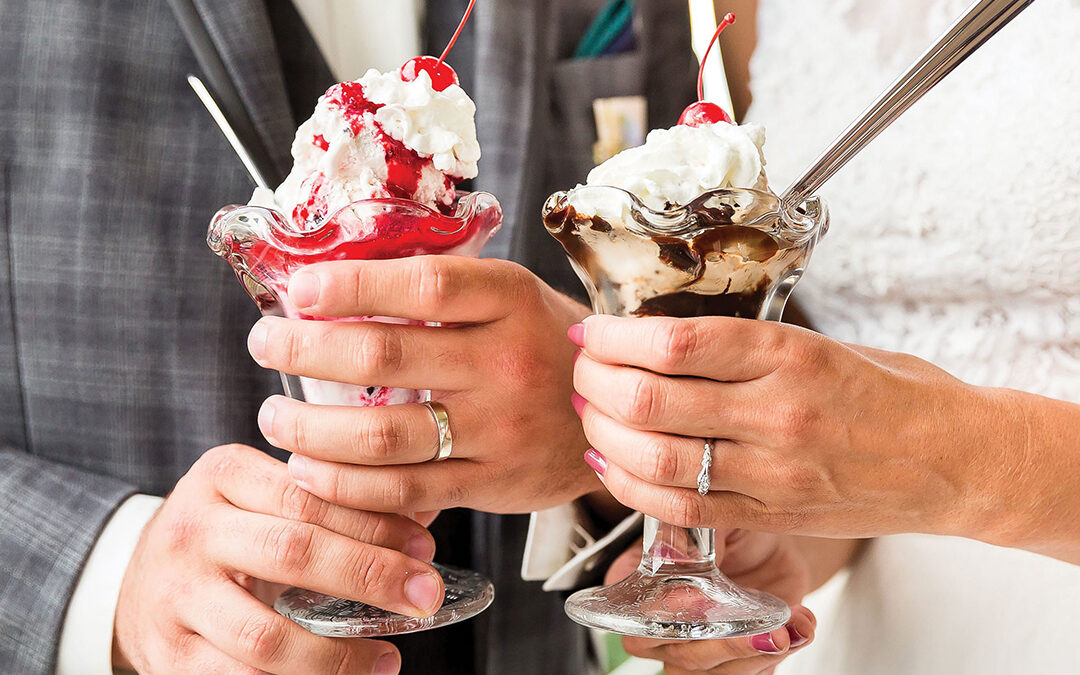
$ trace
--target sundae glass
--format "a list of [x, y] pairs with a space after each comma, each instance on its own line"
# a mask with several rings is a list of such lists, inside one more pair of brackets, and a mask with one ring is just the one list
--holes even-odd
[[[786, 301], [805, 268], [815, 244], [828, 227], [826, 204], [815, 197], [792, 209], [770, 192], [751, 189], [721, 189], [705, 192], [685, 206], [655, 211], [630, 192], [613, 186], [587, 185], [550, 197], [544, 209], [545, 227], [562, 243], [576, 272], [587, 287], [595, 312], [628, 317], [660, 316], [675, 317], [724, 316], [779, 321]], [[714, 639], [764, 633], [783, 626], [791, 616], [786, 603], [770, 595], [737, 587], [720, 572], [715, 561], [713, 529], [677, 527], [645, 516], [643, 557], [639, 566], [628, 578], [611, 586], [578, 591], [565, 602], [570, 618], [587, 626], [623, 634], [666, 639]]]
[[[407, 199], [367, 199], [350, 204], [326, 220], [318, 229], [304, 230], [277, 210], [255, 206], [232, 206], [222, 209], [213, 219], [208, 236], [209, 247], [231, 265], [244, 288], [264, 314], [294, 318], [319, 319], [301, 314], [288, 301], [287, 287], [292, 274], [308, 265], [331, 260], [372, 260], [431, 254], [476, 255], [501, 226], [503, 212], [492, 194], [479, 193], [459, 194], [449, 215]], [[414, 632], [461, 621], [484, 611], [494, 599], [493, 584], [477, 573], [435, 564], [445, 583], [445, 602], [435, 615], [421, 619], [400, 615], [360, 603], [295, 588], [287, 590], [275, 603], [276, 610], [316, 634], [343, 637], [363, 637]], [[430, 392], [377, 386], [362, 386], [303, 378], [281, 373], [286, 394], [295, 399], [323, 405], [375, 406], [427, 401]], [[397, 321], [386, 317], [364, 317], [351, 320]]]
[[[768, 189], [764, 155], [765, 129], [753, 124], [735, 125], [725, 110], [703, 99], [702, 73], [710, 49], [735, 16], [729, 13], [717, 28], [699, 71], [698, 100], [686, 109], [675, 127], [651, 131], [643, 145], [624, 151], [592, 170], [585, 185], [551, 196], [543, 209], [545, 227], [562, 245], [590, 295], [594, 312], [629, 317], [678, 317], [722, 316], [777, 321], [815, 246], [828, 227], [828, 208], [816, 197], [795, 205], [785, 203]], [[783, 626], [791, 616], [787, 604], [774, 596], [737, 587], [719, 571], [715, 558], [714, 531], [706, 528], [682, 528], [645, 516], [643, 557], [637, 570], [618, 584], [576, 592], [565, 602], [568, 615], [580, 624], [621, 634], [664, 639], [717, 639], [765, 633]], [[713, 443], [703, 438], [702, 472], [698, 480], [698, 492], [708, 492]]]
[[[291, 149], [294, 167], [275, 192], [260, 186], [248, 206], [230, 206], [217, 213], [207, 239], [212, 250], [229, 262], [245, 289], [264, 314], [304, 319], [323, 319], [302, 314], [289, 302], [287, 288], [292, 275], [309, 264], [335, 260], [374, 260], [436, 254], [476, 256], [502, 224], [502, 211], [495, 197], [486, 193], [460, 193], [456, 187], [465, 179], [476, 178], [480, 149], [476, 135], [474, 103], [461, 88], [457, 73], [444, 61], [472, 11], [472, 1], [455, 34], [440, 57], [423, 56], [408, 60], [397, 72], [369, 71], [359, 80], [335, 84], [319, 100], [310, 119], [300, 125]], [[288, 589], [274, 604], [279, 612], [319, 635], [359, 637], [408, 633], [464, 620], [488, 608], [494, 596], [492, 584], [477, 573], [436, 565], [445, 582], [445, 603], [434, 616], [418, 619], [300, 589]], [[430, 392], [379, 386], [377, 382], [366, 387], [281, 374], [287, 396], [318, 405], [378, 406], [429, 401]], [[339, 320], [411, 323], [390, 317], [358, 317]]]

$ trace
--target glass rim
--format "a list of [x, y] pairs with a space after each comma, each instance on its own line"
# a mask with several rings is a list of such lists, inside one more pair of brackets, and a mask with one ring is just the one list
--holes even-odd
[[[633, 221], [623, 224], [631, 233], [645, 237], [657, 235], [681, 237], [692, 236], [709, 229], [735, 226], [755, 228], [779, 237], [793, 244], [799, 244], [815, 236], [820, 236], [828, 230], [829, 214], [827, 202], [818, 195], [810, 196], [793, 206], [785, 202], [772, 191], [749, 188], [721, 188], [704, 191], [688, 203], [665, 209], [654, 209], [643, 202], [637, 195], [621, 187], [609, 185], [579, 185], [571, 190], [557, 192], [550, 196], [544, 206], [543, 213], [545, 219], [552, 212], [570, 205], [576, 195], [587, 193], [606, 193], [618, 196], [629, 203]], [[737, 209], [747, 209], [747, 205], [735, 202], [740, 197], [749, 197], [762, 211], [749, 221], [728, 224], [702, 223], [696, 214], [711, 201], [718, 201]], [[760, 226], [769, 221], [770, 227]]]
[[284, 250], [312, 253], [317, 251], [309, 248], [298, 248], [297, 241], [329, 243], [341, 239], [341, 230], [348, 229], [348, 219], [353, 216], [360, 218], [378, 213], [398, 213], [415, 216], [417, 223], [424, 223], [426, 231], [441, 237], [460, 235], [472, 225], [476, 218], [493, 208], [502, 208], [494, 194], [482, 191], [469, 192], [456, 192], [452, 212], [448, 214], [418, 202], [399, 198], [377, 198], [358, 200], [344, 206], [322, 221], [317, 228], [307, 230], [299, 228], [287, 215], [275, 208], [257, 205], [236, 204], [224, 207], [215, 214], [209, 227], [207, 241], [211, 249], [219, 255], [228, 247], [222, 237], [231, 230], [230, 224], [238, 219]]

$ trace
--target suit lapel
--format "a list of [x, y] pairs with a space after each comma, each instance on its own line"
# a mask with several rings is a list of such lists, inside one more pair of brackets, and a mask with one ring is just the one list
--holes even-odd
[[188, 3], [196, 9], [252, 124], [257, 135], [272, 163], [276, 177], [283, 177], [291, 167], [290, 149], [296, 126], [291, 112], [286, 85], [267, 9], [263, 0], [174, 0], [174, 4]]
[[548, 39], [549, 14], [559, 5], [538, 0], [518, 0], [513, 2], [494, 2], [478, 3], [474, 16], [476, 23], [476, 70], [474, 98], [477, 106], [478, 135], [483, 151], [479, 187], [495, 194], [503, 205], [506, 226], [493, 245], [492, 252], [505, 257], [512, 249], [510, 242], [518, 240], [518, 231], [529, 217], [523, 212], [530, 182], [538, 179], [543, 170], [536, 145], [538, 138], [538, 93], [548, 80], [553, 47]]

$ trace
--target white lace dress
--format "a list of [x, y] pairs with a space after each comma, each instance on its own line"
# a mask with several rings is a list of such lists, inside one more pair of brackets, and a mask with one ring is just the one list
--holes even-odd
[[[919, 355], [974, 384], [1009, 387], [1080, 402], [1080, 0], [1039, 0], [897, 122], [825, 187], [834, 221], [796, 294], [824, 332], [838, 339]], [[1080, 673], [1080, 568], [1030, 554], [954, 539], [909, 535], [877, 539], [850, 573], [817, 598], [822, 620], [817, 644], [785, 665], [781, 673], [871, 674], [876, 673]], [[966, 7], [970, 0], [760, 0], [759, 42], [752, 66], [754, 104], [747, 118], [767, 125], [770, 178], [780, 190]]]

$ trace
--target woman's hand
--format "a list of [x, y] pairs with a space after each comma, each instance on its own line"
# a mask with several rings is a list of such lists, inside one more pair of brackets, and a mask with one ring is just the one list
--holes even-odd
[[[792, 606], [792, 617], [786, 626], [765, 634], [726, 640], [680, 641], [625, 637], [622, 642], [626, 651], [635, 656], [663, 661], [667, 675], [698, 673], [733, 675], [769, 673], [791, 653], [806, 646], [813, 640], [816, 628], [816, 619], [810, 609], [797, 605], [810, 588], [812, 574], [806, 556], [793, 538], [743, 530], [717, 532], [717, 559], [723, 572], [740, 586], [766, 591], [780, 597]], [[610, 584], [625, 578], [639, 563], [641, 555], [640, 541], [613, 563], [606, 576], [605, 582]]]
[[292, 278], [289, 299], [305, 314], [322, 317], [386, 316], [444, 324], [436, 326], [347, 321], [318, 321], [263, 318], [250, 333], [249, 348], [258, 364], [288, 373], [338, 382], [433, 390], [433, 398], [446, 407], [453, 437], [453, 455], [446, 462], [431, 462], [437, 448], [437, 428], [430, 411], [421, 404], [362, 407], [312, 405], [277, 396], [267, 400], [259, 416], [260, 429], [272, 444], [295, 453], [288, 464], [293, 478], [304, 488], [330, 502], [358, 509], [399, 513], [467, 507], [496, 512], [525, 512], [562, 504], [602, 486], [579, 459], [587, 444], [570, 402], [573, 346], [564, 339], [566, 329], [589, 313], [585, 307], [557, 293], [522, 267], [505, 261], [448, 256], [427, 256], [395, 260], [331, 262], [312, 266]]
[[[806, 330], [776, 323], [716, 317], [688, 319], [649, 318], [631, 319], [597, 316], [570, 330], [571, 339], [584, 348], [575, 368], [576, 404], [588, 439], [599, 454], [587, 458], [619, 502], [679, 526], [739, 527], [814, 535], [859, 537], [901, 532], [925, 532], [994, 538], [993, 529], [1018, 522], [1004, 510], [1015, 506], [995, 493], [1014, 476], [1027, 446], [1027, 426], [1014, 392], [971, 387], [915, 357], [841, 344]], [[695, 488], [706, 438], [716, 439], [709, 494], [701, 498]]]

